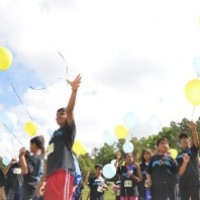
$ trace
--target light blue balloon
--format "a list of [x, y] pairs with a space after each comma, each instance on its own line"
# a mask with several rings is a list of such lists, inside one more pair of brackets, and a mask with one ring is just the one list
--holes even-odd
[[149, 119], [149, 122], [152, 127], [157, 130], [159, 130], [162, 124], [162, 123], [159, 117], [155, 115], [151, 115]]
[[108, 179], [112, 179], [115, 175], [116, 173], [116, 169], [114, 165], [110, 164], [106, 164], [103, 168], [103, 173], [104, 177]]
[[200, 76], [200, 57], [194, 57], [193, 62], [193, 66], [196, 73], [199, 78]]
[[74, 161], [75, 171], [74, 176], [75, 180], [74, 180], [77, 186], [79, 184], [82, 178], [82, 176], [79, 164], [77, 159], [75, 155], [73, 155]]
[[136, 128], [139, 124], [139, 120], [137, 116], [132, 112], [127, 112], [124, 116], [124, 117], [123, 121], [125, 126], [130, 129], [132, 129]]
[[123, 144], [123, 148], [122, 146], [124, 153], [132, 153], [134, 150], [134, 146], [131, 142], [127, 141]]
[[3, 164], [6, 166], [10, 163], [11, 160], [6, 156], [5, 155], [2, 159]]
[[105, 143], [107, 143], [109, 145], [113, 145], [117, 140], [116, 136], [113, 134], [115, 133], [113, 133], [109, 130], [105, 130], [103, 134], [103, 136]]
[[8, 132], [12, 133], [15, 129], [17, 125], [17, 119], [16, 115], [12, 114], [14, 113], [8, 112], [3, 113], [0, 117], [0, 120], [7, 129]]
[[112, 166], [113, 165], [116, 163], [116, 159], [113, 159], [111, 162]]

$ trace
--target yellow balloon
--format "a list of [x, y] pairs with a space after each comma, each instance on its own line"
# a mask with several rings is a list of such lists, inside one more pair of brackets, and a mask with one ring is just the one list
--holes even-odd
[[12, 56], [11, 52], [6, 48], [1, 46], [0, 49], [0, 70], [5, 71], [9, 68], [11, 64], [13, 59]]
[[177, 158], [178, 153], [176, 149], [170, 149], [169, 152], [172, 158], [175, 159]]
[[32, 136], [36, 135], [36, 134], [38, 130], [37, 124], [31, 121], [29, 121], [25, 123], [24, 128], [24, 129], [28, 136]]
[[185, 94], [188, 100], [192, 105], [196, 106], [200, 104], [200, 80], [198, 79], [194, 79], [190, 81], [186, 84], [185, 89]]
[[127, 137], [128, 135], [128, 131], [125, 126], [121, 125], [119, 125], [115, 127], [115, 133], [117, 138], [119, 139], [123, 139]]
[[83, 144], [78, 140], [75, 140], [73, 145], [72, 150], [78, 155], [83, 155], [87, 153], [87, 151]]

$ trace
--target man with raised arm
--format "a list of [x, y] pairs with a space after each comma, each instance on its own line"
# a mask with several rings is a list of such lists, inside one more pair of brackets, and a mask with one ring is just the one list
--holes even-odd
[[76, 133], [76, 129], [75, 124], [74, 117], [73, 113], [76, 100], [77, 92], [81, 82], [81, 78], [79, 74], [72, 82], [68, 81], [72, 88], [72, 92], [67, 106], [66, 108], [61, 108], [57, 110], [56, 119], [58, 126], [59, 124], [59, 129], [54, 132], [50, 140], [49, 145], [47, 149], [47, 159], [45, 168], [43, 176], [37, 189], [38, 194], [42, 186], [44, 181], [46, 181], [44, 197], [45, 200], [71, 200], [73, 196], [73, 192], [74, 174], [75, 169], [73, 156], [72, 149]]
[[185, 133], [181, 133], [179, 137], [180, 144], [183, 150], [179, 153], [177, 158], [179, 169], [178, 173], [180, 177], [179, 179], [179, 183], [180, 195], [182, 200], [189, 200], [191, 197], [191, 200], [195, 200], [200, 199], [200, 194], [199, 192], [200, 188], [200, 184], [198, 168], [198, 160], [199, 140], [196, 125], [192, 120], [188, 125], [192, 133], [192, 136], [193, 140], [191, 145], [191, 140], [189, 136]]

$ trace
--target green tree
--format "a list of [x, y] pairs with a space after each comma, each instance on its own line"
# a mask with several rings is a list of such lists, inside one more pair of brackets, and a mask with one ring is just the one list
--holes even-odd
[[116, 149], [115, 149], [114, 145], [109, 145], [105, 143], [104, 143], [103, 147], [99, 148], [101, 149], [94, 148], [92, 152], [92, 157], [94, 157], [94, 162], [95, 166], [96, 164], [100, 164], [104, 165], [110, 163], [115, 157], [115, 153]]
[[91, 172], [89, 173], [94, 174], [94, 166], [95, 168], [94, 163], [94, 159], [92, 159], [90, 155], [88, 153], [84, 155], [80, 155], [78, 158], [79, 166], [80, 166], [83, 178], [84, 181], [86, 174], [89, 169], [90, 171]]

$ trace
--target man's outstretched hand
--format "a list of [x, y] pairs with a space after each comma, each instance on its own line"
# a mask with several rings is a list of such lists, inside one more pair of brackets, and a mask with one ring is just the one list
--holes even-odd
[[67, 81], [70, 85], [74, 91], [76, 91], [80, 85], [81, 81], [81, 77], [80, 74], [72, 81], [67, 80]]

